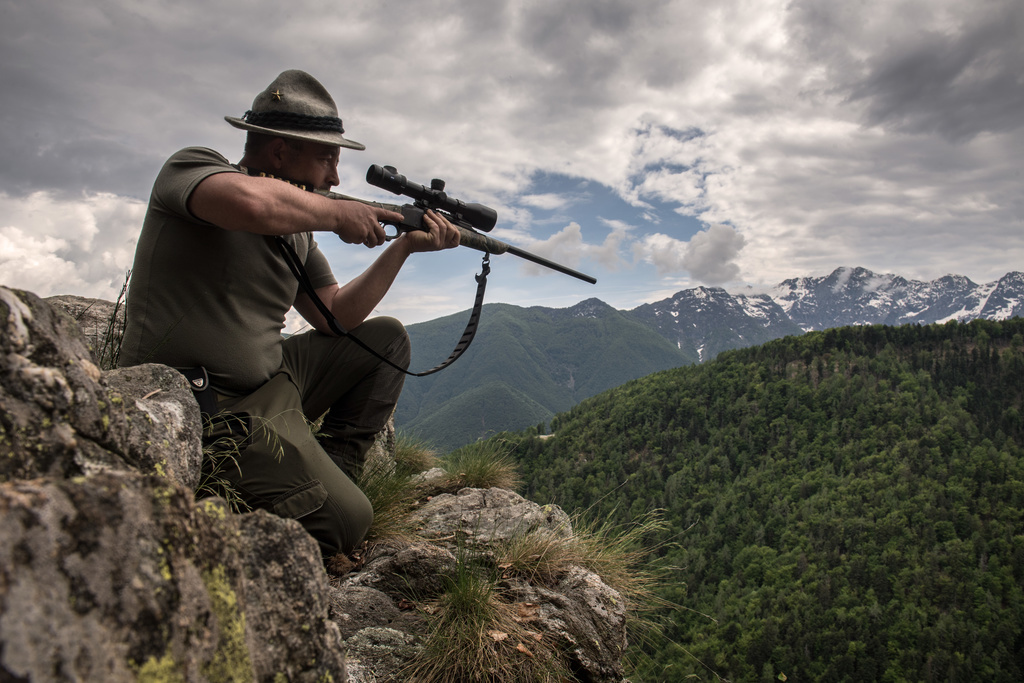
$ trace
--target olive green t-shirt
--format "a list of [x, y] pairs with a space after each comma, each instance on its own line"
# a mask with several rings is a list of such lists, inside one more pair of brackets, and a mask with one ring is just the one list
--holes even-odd
[[[136, 252], [126, 310], [127, 324], [120, 354], [121, 366], [152, 362], [178, 367], [204, 366], [208, 370], [212, 384], [224, 393], [248, 393], [267, 381], [281, 365], [281, 343], [285, 317], [295, 300], [299, 285], [281, 256], [273, 237], [240, 231], [228, 231], [197, 219], [186, 209], [190, 194], [202, 180], [216, 173], [241, 173], [216, 151], [192, 147], [177, 152], [165, 164], [155, 182]], [[286, 237], [303, 262], [315, 289], [337, 282], [310, 232]]]

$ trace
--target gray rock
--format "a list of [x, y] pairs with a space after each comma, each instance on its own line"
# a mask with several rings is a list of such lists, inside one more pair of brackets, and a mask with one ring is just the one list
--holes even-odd
[[200, 460], [198, 409], [183, 377], [168, 367], [146, 366], [100, 374], [74, 321], [30, 293], [0, 288], [0, 554], [0, 680], [64, 681], [71, 680], [134, 681], [138, 679], [180, 681], [344, 681], [343, 645], [338, 627], [329, 617], [329, 587], [317, 544], [297, 523], [262, 512], [234, 516], [220, 499], [193, 501]]
[[223, 505], [210, 501], [195, 505], [191, 494], [163, 478], [126, 473], [102, 473], [73, 480], [17, 482], [0, 485], [0, 555], [8, 559], [0, 569], [0, 680], [133, 682], [145, 675], [184, 681], [273, 681], [279, 673], [294, 681], [343, 680], [344, 668], [338, 627], [327, 620], [326, 581], [316, 544], [295, 524], [262, 512], [243, 516], [228, 514]]
[[345, 678], [344, 648], [337, 624], [330, 619], [330, 592], [318, 545], [296, 520], [286, 520], [261, 510], [250, 514], [237, 516], [241, 537], [240, 550], [246, 583], [246, 625], [253, 665], [259, 680], [271, 680], [282, 673], [288, 681], [316, 683], [324, 680], [328, 673], [337, 681]]
[[127, 422], [107, 391], [99, 382], [101, 375], [75, 323], [65, 314], [54, 311], [34, 294], [0, 287], [0, 437], [0, 481], [47, 476], [68, 477], [110, 469], [124, 469], [127, 465]]
[[435, 485], [442, 485], [448, 480], [449, 476], [447, 472], [442, 467], [435, 467], [423, 472], [415, 475], [412, 482], [417, 486], [428, 488]]
[[442, 593], [446, 586], [447, 577], [453, 574], [456, 564], [456, 558], [449, 550], [430, 543], [418, 542], [414, 543], [395, 543], [376, 547], [369, 557], [361, 571], [346, 578], [341, 586], [342, 590], [352, 587], [369, 587], [386, 594], [395, 600], [408, 600], [421, 601], [433, 599]]
[[366, 586], [350, 585], [343, 590], [335, 588], [331, 589], [331, 617], [338, 626], [343, 638], [350, 638], [359, 630], [368, 627], [388, 627], [401, 619], [401, 612], [392, 599], [382, 592]]
[[367, 627], [359, 631], [345, 642], [348, 652], [350, 682], [355, 683], [377, 683], [381, 681], [402, 681], [401, 671], [419, 650], [414, 636], [394, 629], [375, 627]]
[[75, 320], [91, 352], [94, 363], [101, 367], [105, 367], [105, 362], [113, 361], [116, 354], [114, 345], [119, 343], [125, 324], [125, 314], [123, 305], [99, 299], [88, 298], [72, 295], [61, 295], [44, 298], [45, 302], [55, 309], [61, 310]]
[[168, 476], [192, 491], [198, 486], [201, 461], [199, 409], [183, 376], [166, 366], [148, 365], [102, 373], [93, 362], [75, 322], [32, 294], [0, 287], [0, 374], [0, 481], [47, 476], [68, 477], [106, 471], [140, 471]]
[[127, 441], [127, 455], [134, 467], [144, 472], [153, 472], [170, 477], [189, 490], [194, 490], [199, 486], [202, 459], [200, 410], [184, 375], [169, 367], [157, 364], [146, 364], [127, 368], [120, 368], [103, 373], [102, 382], [109, 390], [114, 404], [118, 404], [124, 412], [128, 424]]
[[553, 505], [541, 506], [513, 492], [502, 489], [472, 489], [466, 488], [455, 494], [444, 494], [434, 497], [417, 511], [416, 516], [422, 524], [422, 534], [427, 538], [436, 539], [439, 543], [450, 546], [465, 542], [471, 544], [487, 544], [505, 540], [541, 528], [566, 536], [572, 534], [570, 519], [559, 507]]
[[[555, 506], [539, 506], [510, 491], [498, 489], [464, 489], [455, 495], [439, 495], [415, 512], [430, 542], [381, 544], [370, 552], [362, 569], [339, 582], [332, 617], [349, 637], [349, 673], [353, 680], [401, 681], [400, 668], [392, 659], [379, 659], [383, 641], [371, 639], [369, 646], [357, 638], [400, 631], [415, 638], [409, 644], [417, 644], [430, 635], [429, 617], [420, 622], [399, 620], [398, 605], [413, 603], [421, 610], [446, 592], [459, 562], [492, 563], [492, 544], [539, 529], [566, 538], [572, 533], [567, 515]], [[529, 628], [541, 634], [569, 659], [569, 668], [586, 681], [616, 683], [623, 680], [622, 658], [626, 647], [626, 605], [624, 599], [592, 572], [572, 565], [547, 585], [532, 585], [521, 577], [505, 577], [499, 584], [502, 597], [518, 606]], [[404, 656], [413, 656], [418, 650], [411, 647]], [[365, 678], [369, 669], [380, 678]], [[381, 632], [384, 620], [393, 619]], [[385, 598], [393, 603], [390, 610], [384, 602]]]
[[605, 584], [599, 576], [581, 567], [573, 566], [551, 587], [529, 584], [521, 579], [506, 580], [504, 584], [510, 597], [518, 602], [536, 606], [536, 613], [529, 625], [542, 633], [553, 636], [559, 647], [572, 661], [571, 668], [575, 671], [586, 672], [585, 680], [616, 682], [623, 680], [622, 660], [627, 645], [626, 630], [626, 602], [619, 593]]

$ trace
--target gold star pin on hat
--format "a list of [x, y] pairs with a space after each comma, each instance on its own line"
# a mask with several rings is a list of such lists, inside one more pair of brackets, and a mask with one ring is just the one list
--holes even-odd
[[281, 90], [275, 90], [271, 95], [274, 101], [281, 101], [282, 99], [282, 95], [280, 91]]

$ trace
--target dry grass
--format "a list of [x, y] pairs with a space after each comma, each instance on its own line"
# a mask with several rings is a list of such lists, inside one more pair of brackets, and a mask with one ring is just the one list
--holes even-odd
[[240, 513], [250, 512], [251, 508], [240, 496], [228, 476], [233, 473], [240, 474], [238, 458], [246, 444], [246, 440], [230, 433], [226, 426], [221, 429], [215, 429], [213, 421], [209, 417], [204, 425], [204, 434], [212, 434], [215, 430], [222, 435], [204, 442], [202, 452], [202, 459], [200, 481], [195, 493], [195, 500], [213, 496], [223, 498], [233, 512]]
[[500, 488], [516, 491], [522, 483], [508, 445], [489, 442], [479, 442], [458, 449], [441, 458], [441, 466], [448, 475], [447, 489], [454, 490], [465, 488]]
[[397, 469], [400, 473], [411, 476], [427, 471], [439, 465], [438, 451], [424, 440], [399, 433], [396, 437], [396, 445], [395, 458]]
[[471, 561], [465, 558], [469, 550], [461, 549], [458, 569], [443, 597], [427, 608], [431, 624], [430, 635], [422, 653], [408, 670], [409, 680], [424, 683], [453, 683], [457, 681], [485, 681], [489, 683], [576, 681], [551, 637], [531, 630], [531, 605], [506, 603], [502, 598], [500, 580], [515, 575], [533, 583], [552, 585], [573, 566], [581, 566], [598, 574], [606, 584], [620, 593], [626, 606], [631, 639], [648, 641], [658, 634], [658, 626], [652, 615], [656, 608], [665, 606], [655, 593], [658, 586], [663, 584], [665, 571], [650, 562], [653, 549], [648, 542], [652, 535], [659, 535], [668, 527], [659, 512], [653, 512], [632, 523], [619, 525], [608, 522], [590, 522], [577, 514], [572, 523], [575, 530], [540, 528], [518, 534]]
[[409, 475], [400, 473], [389, 461], [377, 461], [366, 465], [356, 483], [371, 503], [374, 513], [373, 521], [365, 539], [371, 541], [379, 541], [387, 539], [411, 540], [416, 536], [415, 532], [416, 526], [410, 518], [410, 513], [417, 498], [417, 491]]
[[229, 478], [229, 474], [240, 475], [238, 461], [241, 453], [256, 439], [265, 440], [279, 460], [284, 452], [279, 437], [271, 426], [272, 419], [254, 416], [243, 419], [231, 414], [223, 413], [205, 419], [203, 427], [204, 440], [200, 482], [195, 493], [196, 500], [210, 496], [218, 496], [224, 499], [235, 513], [251, 512], [252, 508], [240, 496]]
[[436, 451], [425, 442], [399, 434], [396, 439], [395, 461], [385, 460], [368, 463], [356, 483], [368, 498], [374, 510], [374, 520], [367, 535], [367, 540], [376, 541], [391, 539], [410, 540], [416, 538], [416, 526], [410, 519], [410, 513], [423, 492], [416, 484], [415, 475], [435, 467], [439, 461]]
[[506, 603], [501, 599], [493, 569], [462, 556], [459, 560], [455, 574], [449, 578], [447, 589], [439, 600], [425, 608], [431, 628], [422, 651], [403, 673], [404, 679], [414, 683], [460, 683], [475, 681], [490, 683], [553, 683], [573, 680], [551, 639], [529, 628], [530, 615], [523, 612], [524, 606]]
[[96, 353], [99, 366], [101, 370], [110, 370], [118, 367], [121, 344], [124, 336], [126, 321], [124, 310], [131, 276], [130, 268], [126, 273], [121, 290], [114, 304], [114, 308], [107, 322], [107, 326], [102, 339], [102, 343]]
[[662, 582], [663, 570], [649, 562], [654, 549], [647, 543], [649, 538], [664, 531], [668, 527], [658, 510], [630, 524], [614, 524], [608, 521], [598, 522], [588, 520], [582, 515], [575, 515], [571, 521], [572, 533], [566, 534], [546, 528], [538, 528], [516, 536], [504, 542], [495, 549], [495, 558], [503, 569], [532, 581], [551, 582], [573, 565], [581, 566], [599, 575], [604, 582], [622, 595], [631, 610], [646, 609], [659, 604], [654, 592]]

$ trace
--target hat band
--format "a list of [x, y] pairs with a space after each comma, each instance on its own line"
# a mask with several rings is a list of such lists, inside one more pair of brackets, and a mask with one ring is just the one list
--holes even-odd
[[268, 128], [293, 130], [298, 129], [327, 132], [344, 133], [344, 129], [340, 118], [328, 116], [315, 116], [290, 112], [254, 112], [248, 109], [242, 117], [243, 120], [252, 125]]

